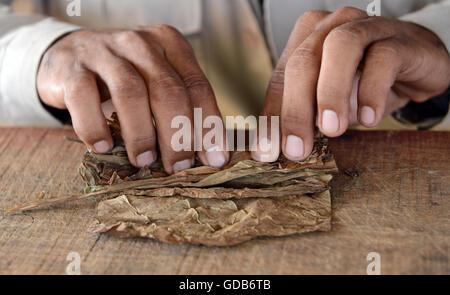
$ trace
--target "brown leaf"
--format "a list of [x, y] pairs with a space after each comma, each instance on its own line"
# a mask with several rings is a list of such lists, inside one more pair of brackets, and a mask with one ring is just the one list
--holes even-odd
[[203, 200], [181, 197], [158, 197], [150, 198], [122, 195], [116, 198], [99, 202], [96, 222], [88, 229], [94, 233], [106, 233], [122, 237], [143, 237], [156, 239], [163, 242], [178, 244], [182, 243], [201, 244], [209, 246], [225, 246], [238, 244], [260, 236], [280, 236], [313, 231], [328, 231], [330, 227], [330, 217], [331, 211], [329, 191], [325, 191], [309, 196], [288, 196], [281, 198], [253, 198], [233, 200], [211, 199]]
[[330, 229], [331, 209], [329, 182], [337, 169], [334, 159], [328, 151], [326, 139], [320, 137], [316, 138], [314, 150], [310, 157], [304, 161], [292, 162], [281, 156], [276, 163], [262, 163], [252, 160], [249, 151], [233, 152], [229, 163], [222, 169], [204, 166], [197, 160], [193, 168], [171, 175], [165, 173], [160, 158], [148, 168], [138, 169], [130, 164], [120, 136], [120, 127], [115, 120], [108, 123], [114, 135], [116, 146], [110, 154], [98, 155], [88, 152], [84, 157], [80, 172], [87, 185], [87, 191], [94, 195], [102, 194], [115, 198], [101, 201], [98, 205], [96, 221], [90, 228], [91, 232], [112, 234], [122, 237], [143, 237], [156, 239], [168, 243], [188, 243], [215, 246], [234, 245], [261, 236], [280, 236], [319, 230], [325, 231]]

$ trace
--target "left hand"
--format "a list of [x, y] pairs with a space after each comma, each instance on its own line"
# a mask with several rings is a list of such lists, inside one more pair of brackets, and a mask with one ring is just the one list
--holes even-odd
[[366, 12], [353, 8], [345, 7], [333, 13], [322, 11], [311, 11], [302, 15], [298, 20], [275, 70], [268, 88], [266, 99], [262, 114], [266, 116], [280, 116], [280, 142], [270, 142], [272, 149], [268, 152], [256, 151], [252, 153], [254, 159], [262, 161], [273, 161], [277, 159], [281, 149], [287, 158], [295, 161], [305, 159], [312, 152], [314, 141], [314, 128], [316, 123], [322, 133], [328, 136], [335, 137], [344, 133], [350, 124], [359, 123], [367, 127], [376, 126], [384, 116], [403, 106], [409, 101], [422, 102], [445, 91], [450, 86], [450, 61], [449, 54], [444, 44], [433, 32], [412, 23], [383, 17], [369, 17]]

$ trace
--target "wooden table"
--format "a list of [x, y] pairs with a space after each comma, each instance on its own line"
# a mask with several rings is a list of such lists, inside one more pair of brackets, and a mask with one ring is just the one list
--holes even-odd
[[[449, 274], [450, 210], [450, 133], [426, 132], [368, 132], [352, 131], [340, 138], [331, 140], [330, 144], [341, 172], [332, 182], [333, 223], [331, 232], [314, 233], [271, 239], [259, 239], [229, 248], [163, 244], [155, 241], [142, 239], [121, 239], [104, 235], [87, 234], [86, 229], [95, 213], [95, 204], [92, 200], [64, 205], [52, 210], [40, 210], [18, 215], [0, 218], [0, 274], [64, 274], [68, 264], [67, 255], [71, 252], [79, 252], [81, 259], [81, 273], [89, 274], [366, 274], [368, 252], [381, 254], [381, 273], [386, 274]], [[7, 208], [36, 198], [40, 191], [46, 191], [52, 197], [81, 191], [83, 185], [76, 171], [85, 148], [80, 144], [63, 140], [64, 135], [74, 136], [70, 129], [4, 128], [0, 130], [0, 208]]]

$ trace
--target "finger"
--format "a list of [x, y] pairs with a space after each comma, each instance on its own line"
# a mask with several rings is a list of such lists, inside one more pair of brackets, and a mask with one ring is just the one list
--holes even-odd
[[314, 44], [307, 44], [309, 41], [300, 46], [291, 56], [286, 67], [285, 86], [281, 111], [281, 118], [282, 148], [284, 154], [288, 159], [296, 161], [301, 160], [308, 156], [312, 151], [314, 140], [315, 93], [316, 78], [319, 74], [320, 60], [320, 51], [315, 51], [315, 49], [308, 49], [308, 46], [314, 47]]
[[[296, 23], [284, 50], [270, 80], [263, 109], [261, 115], [266, 116], [268, 125], [263, 128], [268, 131], [258, 132], [258, 141], [262, 147], [252, 152], [252, 157], [256, 160], [266, 162], [271, 162], [277, 160], [280, 150], [280, 144], [275, 142], [274, 143], [272, 148], [271, 129], [273, 120], [269, 117], [274, 116], [280, 116], [281, 112], [282, 99], [285, 86], [285, 71], [287, 62], [294, 51], [314, 30], [317, 24], [330, 14], [329, 12], [321, 11], [310, 11], [310, 12], [303, 14]], [[264, 135], [267, 134], [267, 139], [260, 135]], [[258, 143], [256, 147], [260, 147]]]
[[[404, 46], [392, 38], [372, 44], [366, 51], [363, 70], [359, 85], [358, 98], [358, 119], [360, 123], [366, 127], [374, 127], [380, 122], [385, 112], [387, 102], [391, 93], [391, 89], [402, 67], [402, 59], [398, 50]], [[398, 101], [401, 102], [400, 98]]]
[[310, 35], [313, 33], [317, 24], [331, 14], [325, 11], [310, 11], [301, 16], [296, 23], [288, 41], [274, 71], [269, 84], [266, 95], [266, 98], [262, 114], [275, 114], [279, 115], [281, 110], [281, 104], [284, 86], [285, 76], [285, 70], [288, 60], [297, 47]]
[[326, 17], [320, 24], [317, 29], [306, 38], [293, 52], [287, 61], [285, 72], [285, 84], [282, 103], [281, 116], [282, 145], [283, 153], [288, 159], [297, 161], [305, 159], [312, 151], [314, 144], [314, 136], [316, 108], [316, 100], [317, 82], [319, 77], [322, 58], [322, 46], [325, 39], [329, 32], [335, 27], [354, 19], [367, 17], [366, 13], [356, 9], [345, 8], [340, 10], [333, 14]]
[[[226, 148], [225, 129], [213, 90], [197, 61], [193, 50], [188, 41], [174, 28], [167, 26], [160, 26], [155, 29], [151, 29], [152, 36], [164, 47], [167, 60], [178, 74], [181, 78], [186, 88], [193, 107], [197, 113], [196, 120], [203, 119], [194, 125], [194, 132], [196, 139], [196, 143], [195, 150], [198, 151], [198, 155], [203, 164], [215, 167], [222, 167], [229, 161], [229, 153]], [[214, 134], [213, 138], [208, 134]]]
[[390, 25], [388, 19], [380, 18], [367, 18], [350, 22], [333, 29], [328, 35], [324, 43], [321, 68], [319, 77], [317, 93], [319, 120], [319, 126], [322, 132], [328, 136], [339, 136], [348, 128], [349, 108], [349, 99], [351, 92], [353, 83], [357, 69], [363, 57], [366, 47], [371, 43], [392, 37], [395, 33], [395, 26]]
[[[171, 66], [169, 65], [164, 56], [164, 50], [155, 41], [149, 42], [147, 40], [148, 36], [143, 37], [141, 32], [131, 31], [126, 31], [118, 34], [116, 38], [117, 46], [114, 48], [115, 52], [132, 63], [145, 79], [150, 96], [150, 103], [152, 112], [155, 122], [162, 160], [165, 170], [170, 174], [175, 173], [189, 168], [194, 164], [193, 139], [193, 131], [192, 124], [193, 120], [192, 107], [186, 90], [181, 79]], [[187, 119], [180, 125], [176, 121], [181, 118]], [[180, 139], [174, 142], [173, 144], [171, 139]]]
[[76, 133], [83, 142], [91, 149], [97, 153], [105, 153], [111, 150], [113, 146], [113, 141], [102, 112], [99, 94], [95, 76], [93, 73], [86, 71], [81, 71], [70, 77], [65, 84], [64, 94], [64, 98], [67, 108], [71, 115], [73, 127]]
[[97, 58], [93, 64], [95, 70], [106, 84], [118, 115], [121, 126], [122, 134], [130, 161], [134, 166], [143, 167], [151, 164], [156, 158], [156, 139], [155, 132], [150, 111], [147, 89], [144, 80], [130, 63], [123, 59], [112, 54], [106, 54]]
[[280, 128], [279, 117], [278, 115], [270, 116], [264, 115], [259, 118], [258, 126], [256, 134], [250, 132], [250, 136], [251, 152], [252, 158], [257, 161], [264, 162], [273, 162], [277, 160], [279, 156], [280, 150]]

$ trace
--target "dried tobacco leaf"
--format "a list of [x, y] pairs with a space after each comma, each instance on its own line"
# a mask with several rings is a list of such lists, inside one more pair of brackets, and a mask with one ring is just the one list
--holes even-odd
[[121, 237], [146, 237], [169, 243], [182, 243], [201, 244], [209, 246], [226, 246], [238, 244], [259, 236], [280, 236], [303, 232], [320, 231], [328, 231], [330, 227], [330, 219], [331, 209], [329, 192], [326, 191], [308, 196], [289, 196], [277, 198], [253, 198], [228, 200], [216, 199], [200, 199], [181, 197], [158, 197], [150, 198], [122, 195], [116, 198], [100, 202], [98, 206], [97, 221], [91, 226], [90, 231], [99, 233], [104, 232]]
[[120, 127], [115, 119], [109, 123], [115, 142], [115, 147], [111, 153], [104, 155], [98, 155], [87, 151], [79, 171], [87, 185], [87, 191], [90, 195], [107, 194], [110, 199], [102, 201], [98, 204], [96, 221], [90, 228], [91, 232], [112, 234], [124, 237], [147, 237], [170, 243], [186, 243], [221, 246], [237, 244], [259, 236], [279, 236], [318, 230], [325, 231], [330, 229], [331, 208], [328, 184], [337, 168], [332, 155], [328, 152], [326, 140], [320, 137], [316, 139], [314, 151], [307, 160], [300, 162], [292, 162], [282, 157], [275, 163], [261, 163], [252, 160], [248, 152], [234, 152], [228, 165], [221, 169], [203, 166], [197, 161], [193, 168], [171, 175], [165, 174], [160, 159], [147, 168], [137, 169], [129, 163], [120, 133]]

